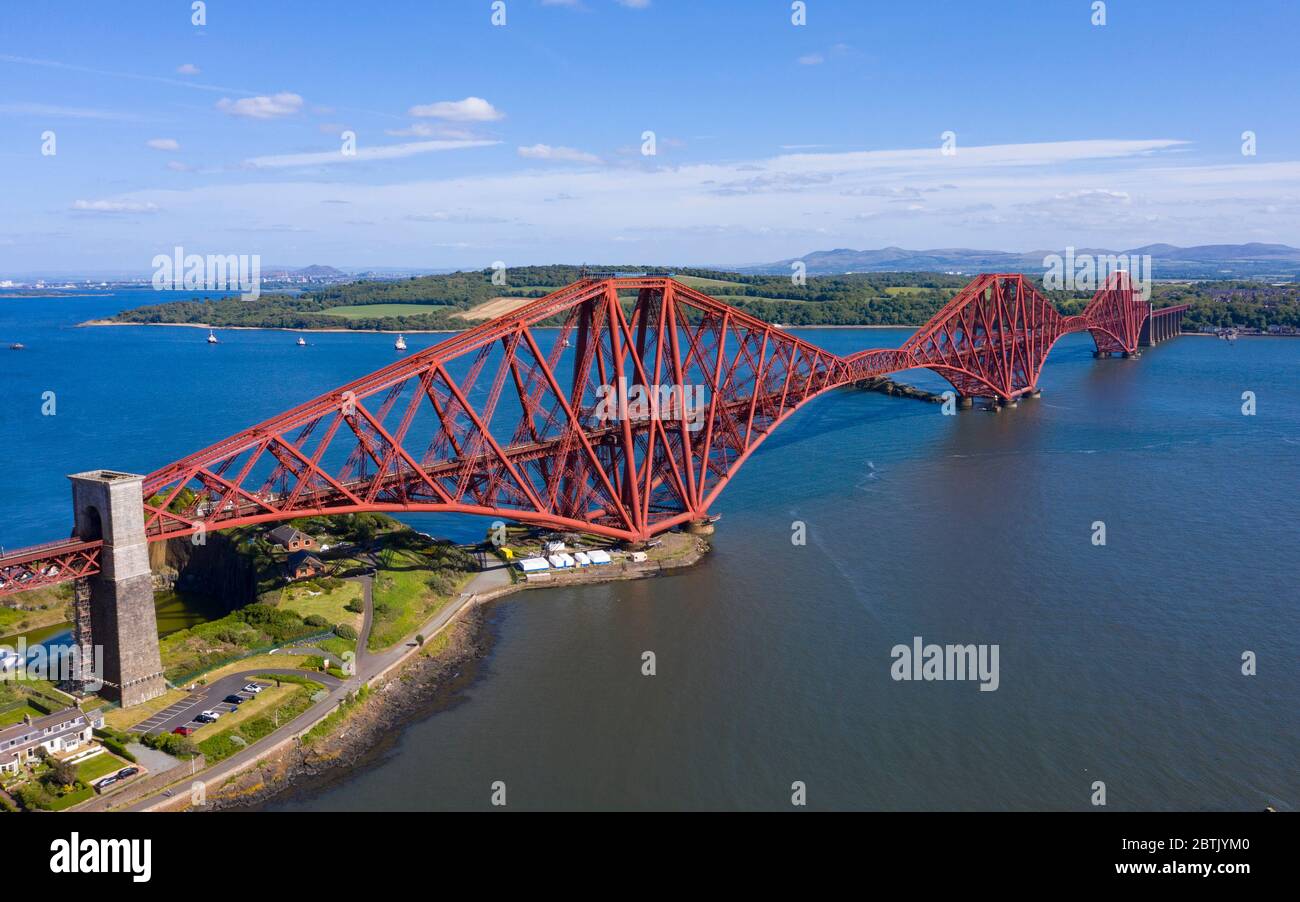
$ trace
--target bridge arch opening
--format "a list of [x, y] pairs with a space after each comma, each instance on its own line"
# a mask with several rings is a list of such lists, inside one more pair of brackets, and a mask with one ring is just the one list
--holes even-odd
[[86, 505], [82, 510], [77, 518], [77, 527], [78, 537], [84, 541], [102, 541], [104, 537], [103, 530], [103, 521], [99, 509], [94, 505]]

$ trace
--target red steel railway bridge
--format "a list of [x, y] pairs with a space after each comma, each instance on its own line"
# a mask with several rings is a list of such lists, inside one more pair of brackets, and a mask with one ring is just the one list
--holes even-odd
[[[71, 538], [0, 555], [0, 596], [73, 579], [91, 584], [137, 580], [147, 573], [147, 544], [213, 530], [307, 516], [365, 512], [461, 512], [634, 542], [707, 518], [710, 506], [750, 455], [795, 411], [821, 394], [866, 378], [927, 367], [949, 380], [962, 407], [981, 396], [1003, 405], [1038, 392], [1040, 372], [1053, 346], [1067, 333], [1089, 331], [1099, 357], [1140, 355], [1139, 348], [1176, 335], [1183, 306], [1156, 310], [1135, 291], [1126, 273], [1115, 273], [1079, 315], [1064, 316], [1020, 274], [986, 274], [975, 278], [902, 346], [838, 356], [666, 276], [586, 278], [336, 389], [142, 477], [100, 470], [72, 477], [76, 527]], [[105, 627], [111, 633], [128, 627], [121, 610]]]

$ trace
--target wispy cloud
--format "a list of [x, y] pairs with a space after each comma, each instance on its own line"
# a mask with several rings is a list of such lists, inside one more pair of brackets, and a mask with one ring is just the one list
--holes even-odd
[[501, 143], [494, 140], [435, 140], [430, 141], [363, 147], [357, 148], [355, 153], [346, 155], [339, 150], [279, 155], [260, 156], [245, 161], [244, 165], [251, 168], [288, 168], [343, 164], [368, 161], [398, 159], [427, 153], [489, 146]]
[[538, 160], [564, 162], [597, 163], [603, 162], [599, 156], [569, 147], [548, 145], [539, 143], [531, 146], [520, 146], [517, 150], [519, 156], [524, 158]]
[[101, 76], [171, 85], [196, 90], [233, 94], [252, 94], [256, 92], [241, 89], [220, 86], [162, 76], [102, 69], [57, 61], [19, 56], [10, 54], [0, 54], [0, 62], [14, 64], [79, 72]]
[[[311, 223], [318, 237], [291, 247], [297, 254], [361, 246], [382, 247], [386, 260], [427, 260], [428, 249], [441, 240], [493, 249], [491, 259], [549, 260], [614, 256], [630, 240], [650, 259], [701, 264], [777, 260], [835, 246], [995, 246], [1009, 250], [1072, 245], [1126, 247], [1157, 241], [1200, 243], [1228, 234], [1281, 242], [1300, 229], [1300, 162], [1199, 165], [1183, 162], [1186, 143], [1175, 139], [1077, 141], [960, 147], [956, 156], [943, 156], [937, 146], [894, 150], [788, 153], [746, 160], [649, 167], [638, 165], [531, 166], [470, 176], [389, 180], [303, 177], [162, 188], [116, 196], [106, 203], [125, 213], [127, 204], [167, 210], [155, 228], [142, 223], [139, 239], [164, 240], [178, 222], [243, 223], [254, 229], [288, 221]], [[261, 161], [290, 166], [348, 162], [336, 152]], [[440, 256], [444, 265], [477, 265], [477, 255]], [[420, 222], [418, 235], [394, 226], [400, 222]], [[1266, 226], [1259, 222], [1264, 206], [1271, 208]]]
[[119, 201], [98, 200], [90, 201], [79, 199], [73, 203], [72, 210], [82, 212], [108, 214], [147, 213], [156, 213], [159, 209], [157, 205], [151, 202]]
[[176, 72], [183, 75], [197, 75], [201, 73], [201, 71], [199, 67], [191, 63], [186, 63], [177, 67]]
[[21, 102], [0, 104], [0, 114], [19, 116], [88, 119], [101, 120], [130, 121], [141, 121], [141, 117], [134, 114], [115, 111], [80, 107], [71, 107], [39, 103]]
[[177, 140], [170, 138], [155, 138], [146, 141], [146, 146], [152, 149], [161, 151], [174, 152], [180, 150], [180, 145]]

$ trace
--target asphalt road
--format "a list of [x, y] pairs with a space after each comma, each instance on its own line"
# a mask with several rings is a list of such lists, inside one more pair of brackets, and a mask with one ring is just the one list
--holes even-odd
[[[414, 641], [402, 642], [382, 652], [372, 653], [365, 650], [373, 613], [372, 580], [362, 576], [365, 599], [365, 616], [359, 636], [356, 673], [345, 682], [320, 674], [289, 670], [282, 671], [259, 669], [231, 675], [201, 693], [201, 700], [185, 701], [178, 711], [167, 716], [164, 725], [171, 730], [200, 711], [213, 707], [213, 703], [250, 681], [254, 674], [295, 673], [307, 675], [325, 685], [329, 691], [328, 697], [257, 743], [227, 758], [197, 775], [206, 783], [215, 786], [246, 763], [260, 756], [263, 749], [306, 729], [338, 706], [347, 694], [416, 650]], [[508, 586], [511, 580], [508, 566], [493, 558], [487, 558], [487, 568], [476, 575], [461, 594], [424, 624], [419, 631], [427, 637], [433, 635], [451, 620], [478, 595]], [[127, 805], [121, 810], [140, 811], [147, 809], [182, 789], [173, 788], [166, 793], [152, 793]]]
[[176, 728], [188, 724], [198, 727], [202, 725], [193, 722], [196, 715], [205, 710], [212, 710], [224, 715], [238, 709], [235, 705], [222, 701], [228, 695], [237, 694], [249, 699], [256, 697], [251, 693], [242, 692], [243, 687], [253, 682], [266, 686], [273, 685], [270, 681], [251, 679], [256, 674], [276, 674], [306, 676], [325, 685], [327, 690], [332, 690], [342, 684], [335, 677], [316, 672], [290, 669], [259, 669], [229, 675], [190, 695], [185, 699], [157, 713], [148, 719], [132, 727], [131, 732], [150, 734], [170, 732]]

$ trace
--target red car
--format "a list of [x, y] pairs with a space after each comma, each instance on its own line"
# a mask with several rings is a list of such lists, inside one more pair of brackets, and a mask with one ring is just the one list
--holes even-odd
[[171, 733], [183, 736], [189, 736], [195, 732], [195, 728], [188, 726], [181, 726], [174, 729]]

